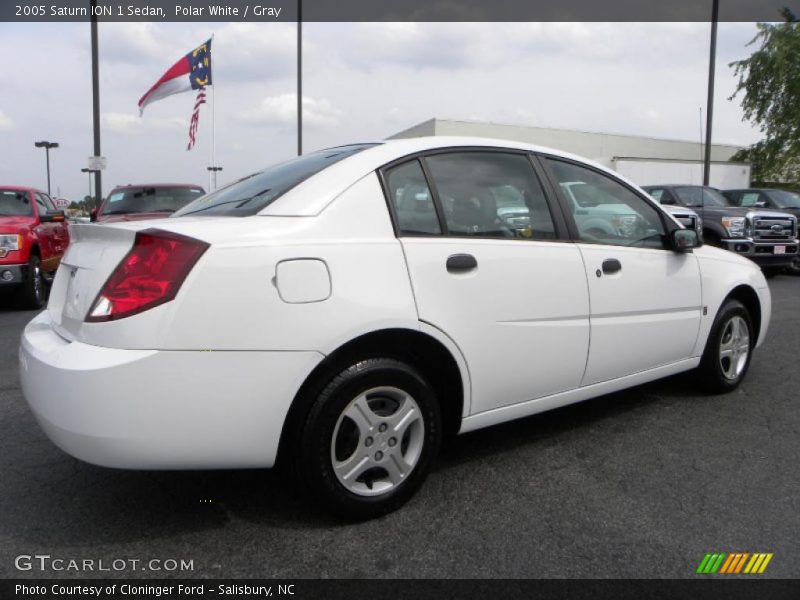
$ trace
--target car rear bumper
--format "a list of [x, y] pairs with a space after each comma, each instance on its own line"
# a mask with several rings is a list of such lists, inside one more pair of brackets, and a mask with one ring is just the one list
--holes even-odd
[[23, 334], [19, 353], [22, 390], [35, 416], [50, 439], [66, 453], [92, 464], [119, 468], [142, 469], [198, 469], [268, 467], [274, 464], [283, 423], [297, 388], [323, 357], [317, 352], [160, 351], [109, 349], [65, 340], [54, 332], [46, 311], [30, 321]]
[[[798, 253], [798, 247], [800, 244], [797, 240], [787, 240], [766, 243], [762, 242], [757, 243], [748, 238], [732, 239], [721, 239], [722, 247], [737, 254], [747, 257], [761, 266], [766, 266], [777, 267], [790, 265]], [[775, 254], [775, 247], [784, 247], [784, 254]]]

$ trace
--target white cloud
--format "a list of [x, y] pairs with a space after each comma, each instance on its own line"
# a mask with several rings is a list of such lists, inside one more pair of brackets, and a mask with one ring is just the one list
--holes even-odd
[[127, 134], [131, 134], [158, 131], [170, 131], [179, 129], [188, 128], [189, 118], [183, 119], [178, 117], [166, 118], [139, 117], [138, 115], [127, 113], [101, 113], [101, 127], [104, 132]]
[[[257, 108], [240, 112], [237, 116], [237, 120], [248, 123], [258, 125], [288, 126], [297, 123], [297, 94], [291, 93], [278, 95], [264, 98]], [[343, 112], [335, 107], [326, 99], [318, 100], [303, 95], [303, 124], [310, 127], [333, 126], [337, 125]]]
[[12, 129], [13, 125], [11, 120], [0, 110], [0, 131], [4, 130], [8, 130]]

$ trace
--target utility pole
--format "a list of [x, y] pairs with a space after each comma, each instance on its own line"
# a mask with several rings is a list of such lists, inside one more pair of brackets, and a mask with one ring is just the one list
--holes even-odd
[[224, 167], [218, 166], [210, 166], [206, 168], [212, 175], [213, 189], [209, 191], [213, 191], [217, 189], [217, 173], [222, 171]]
[[88, 196], [91, 200], [92, 196], [92, 175], [95, 171], [94, 169], [84, 168], [82, 168], [81, 171], [83, 173], [87, 173], [89, 176], [89, 191]]
[[713, 0], [709, 65], [707, 109], [706, 133], [703, 178], [703, 185], [708, 186], [710, 181], [711, 151], [714, 95], [714, 86], [716, 58], [717, 31], [719, 8], [719, 0]]
[[45, 148], [46, 154], [46, 162], [47, 182], [47, 186], [48, 196], [52, 196], [51, 191], [50, 163], [49, 157], [49, 153], [50, 149], [58, 148], [60, 144], [56, 142], [44, 141], [39, 141], [34, 143], [35, 147], [40, 148]]
[[[99, 87], [98, 35], [96, 10], [97, 4], [97, 0], [91, 0], [91, 7], [92, 11], [91, 22], [91, 45], [92, 79], [93, 119], [94, 157], [101, 157], [100, 122]], [[99, 207], [102, 200], [102, 184], [101, 169], [94, 170], [95, 184], [95, 206]]]
[[297, 0], [298, 13], [297, 18], [297, 152], [298, 156], [302, 156], [302, 0]]

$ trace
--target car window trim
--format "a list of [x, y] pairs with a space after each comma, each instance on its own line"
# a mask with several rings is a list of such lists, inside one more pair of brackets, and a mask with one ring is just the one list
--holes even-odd
[[[435, 237], [460, 240], [470, 239], [481, 240], [561, 243], [574, 243], [568, 231], [566, 222], [553, 198], [547, 179], [543, 178], [544, 173], [538, 168], [532, 157], [536, 154], [526, 149], [486, 146], [450, 146], [413, 152], [381, 165], [376, 171], [392, 221], [395, 237]], [[555, 239], [502, 238], [494, 236], [469, 235], [471, 236], [454, 235], [449, 232], [437, 188], [426, 163], [425, 158], [442, 154], [467, 153], [469, 152], [509, 154], [526, 157], [530, 165], [532, 173], [541, 186], [555, 231]], [[398, 216], [389, 191], [387, 172], [394, 168], [413, 161], [420, 161], [428, 188], [432, 196], [442, 232], [437, 234], [418, 232], [404, 232], [400, 230]]]
[[[666, 211], [653, 199], [647, 195], [643, 195], [630, 185], [613, 175], [592, 165], [552, 154], [537, 152], [538, 157], [548, 177], [567, 220], [568, 230], [572, 239], [576, 243], [617, 247], [624, 247], [641, 248], [637, 246], [629, 246], [618, 244], [611, 244], [586, 240], [581, 239], [569, 200], [563, 191], [547, 159], [563, 162], [589, 170], [601, 176], [605, 176], [628, 190], [654, 208], [662, 224], [665, 237], [669, 237], [674, 230], [681, 228], [671, 220], [667, 218]], [[645, 248], [655, 250], [670, 250], [666, 244], [661, 248]]]

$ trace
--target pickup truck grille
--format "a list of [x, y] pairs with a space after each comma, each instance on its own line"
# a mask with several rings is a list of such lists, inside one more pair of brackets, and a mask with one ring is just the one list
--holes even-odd
[[753, 219], [753, 237], [757, 240], [769, 241], [788, 240], [793, 239], [795, 235], [795, 222], [793, 218], [785, 217], [778, 217], [756, 216]]

